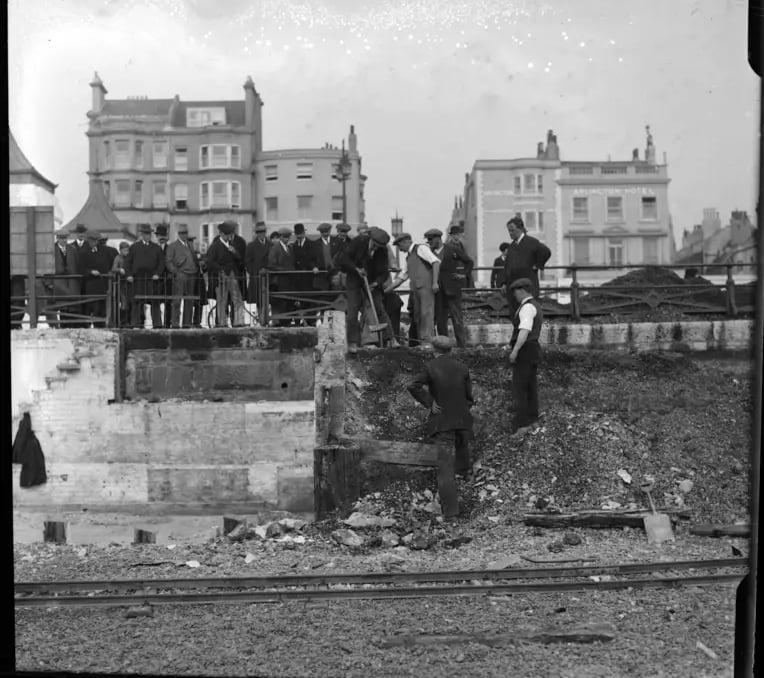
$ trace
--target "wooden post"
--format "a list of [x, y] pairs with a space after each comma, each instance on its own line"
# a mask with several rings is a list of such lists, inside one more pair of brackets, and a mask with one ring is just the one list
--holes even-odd
[[270, 319], [269, 294], [269, 278], [268, 271], [264, 269], [259, 272], [258, 276], [259, 280], [258, 313], [261, 326], [267, 327]]
[[354, 446], [326, 445], [314, 448], [314, 505], [317, 519], [323, 519], [327, 513], [335, 509], [343, 509], [348, 507], [360, 497], [360, 453], [358, 448]]
[[34, 207], [26, 207], [27, 237], [27, 306], [30, 324], [30, 328], [37, 328], [38, 311], [36, 282], [36, 274], [37, 270], [36, 255], [36, 216]]
[[346, 349], [344, 313], [337, 311], [327, 311], [318, 330], [318, 342], [314, 355], [315, 362], [314, 371], [314, 396], [316, 412], [316, 445], [320, 446], [339, 441], [344, 431], [345, 393]]
[[156, 533], [136, 528], [134, 532], [134, 544], [156, 544]]
[[330, 386], [328, 394], [328, 443], [335, 443], [340, 440], [344, 433], [345, 393], [345, 387], [343, 383]]
[[737, 306], [735, 296], [735, 285], [732, 273], [732, 265], [727, 263], [726, 296], [727, 314], [733, 317], [737, 315]]
[[571, 295], [570, 306], [572, 319], [580, 320], [579, 291], [580, 285], [577, 280], [577, 270], [575, 265], [571, 265], [572, 278], [571, 287]]
[[44, 542], [53, 543], [59, 543], [61, 544], [66, 543], [66, 525], [64, 522], [54, 521], [45, 521], [43, 534]]

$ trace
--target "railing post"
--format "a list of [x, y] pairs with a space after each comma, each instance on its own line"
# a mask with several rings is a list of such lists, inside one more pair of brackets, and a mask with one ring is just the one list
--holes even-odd
[[735, 285], [732, 273], [732, 265], [727, 263], [726, 298], [727, 314], [733, 317], [737, 315], [737, 308], [735, 296]]
[[574, 263], [571, 267], [572, 278], [571, 287], [571, 301], [570, 305], [571, 311], [571, 315], [574, 320], [580, 320], [579, 295], [579, 288], [580, 286], [577, 280], [577, 269]]
[[269, 301], [269, 273], [267, 269], [262, 269], [258, 272], [259, 280], [259, 290], [258, 301], [260, 322], [261, 326], [266, 327], [269, 325], [270, 314]]
[[38, 312], [36, 280], [36, 216], [34, 207], [27, 207], [26, 212], [27, 238], [27, 308], [29, 316], [30, 328], [37, 328]]

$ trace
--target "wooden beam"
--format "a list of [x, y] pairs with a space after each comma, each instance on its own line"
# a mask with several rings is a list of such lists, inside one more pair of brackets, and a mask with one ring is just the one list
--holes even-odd
[[377, 461], [393, 464], [402, 465], [437, 467], [439, 462], [438, 446], [428, 443], [384, 440], [377, 440], [369, 438], [354, 438], [352, 442], [358, 446], [361, 459]]
[[37, 328], [38, 311], [36, 278], [37, 268], [36, 245], [36, 216], [34, 207], [26, 207], [27, 236], [27, 309], [29, 317], [30, 328]]
[[64, 522], [56, 521], [44, 521], [44, 541], [52, 543], [66, 543], [66, 525]]
[[750, 524], [727, 525], [721, 524], [698, 524], [690, 527], [690, 534], [699, 536], [722, 537], [720, 536], [741, 537], [751, 537], [751, 528]]
[[[644, 524], [644, 518], [652, 514], [648, 511], [619, 512], [602, 510], [593, 510], [574, 513], [561, 514], [543, 513], [525, 514], [523, 520], [525, 525], [554, 528], [560, 528], [576, 526], [597, 528], [628, 527], [642, 528]], [[682, 519], [689, 519], [690, 515], [688, 511], [679, 509], [660, 509], [660, 513], [667, 513], [675, 521]]]
[[314, 448], [314, 509], [317, 519], [323, 519], [329, 511], [347, 508], [360, 497], [360, 474], [359, 453], [357, 447], [333, 445], [326, 445]]

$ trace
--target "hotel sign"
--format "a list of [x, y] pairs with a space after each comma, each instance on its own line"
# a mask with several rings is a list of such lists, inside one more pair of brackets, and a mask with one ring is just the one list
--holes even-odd
[[575, 195], [614, 195], [633, 194], [655, 196], [655, 192], [653, 190], [643, 187], [611, 187], [603, 188], [594, 187], [590, 188], [576, 188], [571, 192]]

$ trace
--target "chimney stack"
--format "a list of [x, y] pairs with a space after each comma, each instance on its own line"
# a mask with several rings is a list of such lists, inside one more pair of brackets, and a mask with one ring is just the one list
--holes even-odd
[[95, 72], [94, 77], [90, 84], [92, 91], [92, 99], [91, 112], [96, 115], [102, 112], [105, 101], [105, 95], [108, 93], [97, 72]]
[[249, 75], [244, 83], [245, 97], [245, 123], [246, 127], [251, 129], [255, 126], [257, 99], [257, 95], [253, 81]]
[[351, 153], [357, 153], [357, 137], [354, 129], [354, 125], [350, 124], [350, 131], [348, 139], [348, 151]]
[[544, 143], [542, 142], [538, 142], [537, 147], [537, 159], [541, 159], [545, 157]]
[[557, 137], [553, 134], [553, 130], [548, 130], [547, 139], [546, 158], [550, 160], [559, 160], [559, 148], [557, 144]]
[[638, 148], [634, 148], [633, 151], [632, 160], [635, 161], [639, 161], [639, 150]]

